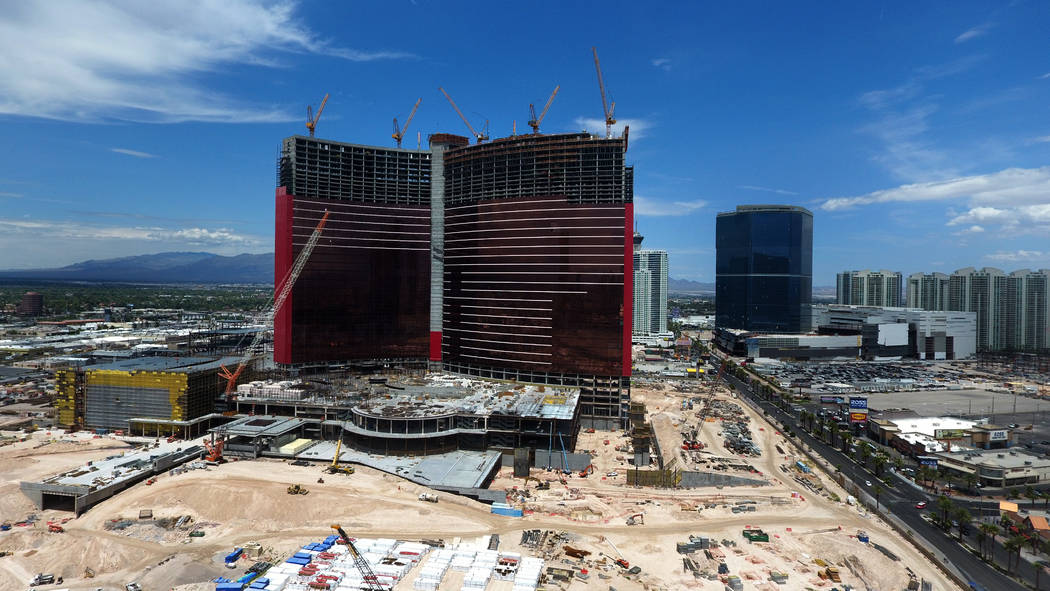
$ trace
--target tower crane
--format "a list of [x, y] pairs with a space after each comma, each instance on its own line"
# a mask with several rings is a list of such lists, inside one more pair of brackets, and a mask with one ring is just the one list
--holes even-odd
[[393, 120], [393, 127], [394, 131], [391, 137], [396, 140], [398, 149], [400, 147], [406, 130], [415, 114], [418, 107], [421, 102], [422, 98], [419, 98], [413, 107], [410, 114], [403, 127], [399, 128], [398, 121], [395, 116]]
[[336, 530], [342, 540], [347, 546], [349, 552], [353, 559], [354, 563], [361, 575], [364, 586], [370, 591], [385, 591], [385, 587], [380, 584], [376, 575], [370, 566], [367, 560], [357, 548], [342, 527], [338, 524], [332, 524], [331, 528]]
[[606, 97], [606, 93], [598, 55], [595, 47], [592, 47], [593, 55], [602, 99], [606, 128], [606, 139], [612, 138], [612, 134], [611, 127], [617, 122], [614, 116], [615, 106], [615, 102], [608, 103]]
[[326, 93], [321, 102], [315, 116], [310, 105], [307, 106], [307, 117], [306, 126], [309, 132], [309, 137], [314, 137], [316, 125], [324, 109], [326, 103], [329, 97], [329, 93]]
[[227, 399], [231, 398], [236, 386], [236, 382], [247, 366], [254, 359], [263, 353], [263, 338], [268, 329], [272, 327], [275, 314], [279, 311], [289, 295], [295, 282], [310, 256], [318, 241], [330, 214], [327, 209], [318, 224], [294, 262], [292, 267], [282, 281], [275, 285], [275, 295], [273, 303], [265, 313], [264, 327], [256, 333], [251, 343], [233, 372], [222, 365], [219, 373], [220, 377], [227, 380], [225, 392]]
[[486, 120], [482, 133], [477, 132], [472, 126], [446, 91], [441, 87], [438, 88], [444, 95], [464, 122], [472, 134], [476, 138], [476, 142], [480, 143], [489, 139], [487, 134], [488, 128], [488, 121]]
[[528, 122], [528, 124], [533, 130], [533, 134], [539, 134], [539, 127], [560, 88], [559, 84], [551, 94], [539, 117], [537, 117], [533, 104], [529, 104], [531, 118]]

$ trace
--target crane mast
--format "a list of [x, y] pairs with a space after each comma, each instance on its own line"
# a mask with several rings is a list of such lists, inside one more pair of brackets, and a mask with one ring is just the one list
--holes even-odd
[[450, 103], [454, 109], [464, 122], [478, 143], [490, 139], [487, 133], [488, 127], [488, 122], [486, 121], [485, 127], [482, 133], [478, 133], [471, 125], [467, 119], [459, 109], [457, 105], [445, 90], [441, 86], [439, 89]]
[[533, 134], [539, 134], [539, 127], [551, 105], [556, 95], [560, 89], [560, 85], [558, 85], [551, 94], [539, 117], [536, 116], [535, 110], [533, 104], [529, 104], [531, 117], [527, 124], [533, 129]]
[[313, 114], [311, 106], [307, 105], [307, 110], [308, 118], [307, 116], [306, 126], [309, 132], [309, 137], [314, 137], [317, 123], [324, 109], [326, 103], [329, 97], [329, 93], [326, 93], [318, 108], [316, 115]]
[[296, 259], [292, 267], [281, 282], [276, 287], [276, 291], [273, 303], [265, 313], [264, 328], [258, 331], [234, 371], [222, 366], [218, 374], [227, 381], [225, 392], [228, 399], [232, 396], [237, 380], [251, 361], [263, 353], [263, 344], [264, 336], [268, 329], [273, 326], [274, 316], [280, 309], [288, 297], [295, 282], [310, 256], [319, 239], [330, 214], [326, 211]]
[[391, 137], [397, 141], [397, 147], [400, 149], [404, 135], [415, 114], [418, 107], [421, 102], [422, 98], [419, 98], [413, 107], [410, 114], [403, 127], [399, 128], [398, 121], [396, 117], [393, 120], [393, 124], [394, 132]]
[[368, 562], [356, 547], [347, 534], [339, 524], [334, 524], [330, 527], [336, 531], [347, 546], [355, 565], [361, 574], [363, 582], [367, 587], [368, 591], [385, 591], [385, 588], [379, 584], [378, 579]]
[[606, 139], [612, 138], [612, 126], [617, 122], [614, 116], [615, 106], [615, 102], [609, 103], [607, 101], [605, 87], [597, 52], [595, 47], [592, 47], [593, 56], [597, 74], [602, 100], [606, 126]]

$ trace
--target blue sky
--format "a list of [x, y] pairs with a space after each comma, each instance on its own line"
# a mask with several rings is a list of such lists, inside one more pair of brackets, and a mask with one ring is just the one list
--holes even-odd
[[671, 251], [671, 276], [713, 282], [714, 214], [747, 202], [805, 205], [815, 213], [814, 285], [833, 285], [835, 271], [856, 267], [948, 272], [963, 266], [1050, 267], [1050, 5], [1041, 1], [928, 3], [894, 2], [617, 3], [357, 2], [271, 2], [243, 0], [192, 2], [42, 1], [9, 4], [0, 25], [0, 268], [58, 266], [81, 260], [172, 250], [206, 250], [225, 254], [272, 251], [275, 160], [281, 138], [304, 132], [305, 106], [332, 94], [317, 129], [321, 138], [391, 146], [392, 117], [404, 120], [417, 97], [424, 99], [404, 142], [414, 147], [417, 133], [467, 131], [437, 88], [442, 85], [476, 126], [488, 120], [493, 138], [526, 129], [529, 102], [542, 105], [556, 84], [562, 87], [542, 126], [545, 132], [602, 131], [602, 109], [589, 48], [597, 46], [619, 121], [631, 125], [629, 162], [635, 165], [636, 206], [646, 246]]

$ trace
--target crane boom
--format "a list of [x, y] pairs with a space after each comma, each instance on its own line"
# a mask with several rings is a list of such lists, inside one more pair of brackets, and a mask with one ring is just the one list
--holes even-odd
[[273, 303], [265, 313], [264, 328], [256, 333], [251, 343], [245, 352], [236, 369], [232, 372], [223, 365], [218, 374], [227, 381], [225, 393], [229, 398], [234, 390], [237, 380], [251, 361], [262, 354], [264, 336], [268, 328], [272, 326], [275, 314], [279, 311], [289, 295], [295, 282], [310, 256], [319, 239], [331, 212], [326, 211], [295, 261], [292, 267], [281, 282], [275, 286], [275, 295]]
[[323, 111], [329, 96], [327, 92], [318, 108], [316, 115], [312, 115], [312, 110], [310, 106], [307, 107], [308, 117], [306, 124], [310, 137], [314, 137], [316, 125]]
[[[486, 133], [478, 133], [471, 125], [466, 117], [465, 117], [456, 104], [446, 91], [441, 87], [438, 88], [444, 95], [464, 122], [478, 143], [490, 139]], [[486, 132], [487, 132], [487, 121], [486, 123]]]
[[403, 128], [399, 128], [397, 118], [394, 118], [394, 132], [392, 136], [397, 142], [397, 147], [400, 148], [405, 132], [410, 124], [422, 99], [421, 96], [414, 105], [408, 118], [405, 123]]
[[530, 113], [532, 117], [528, 124], [533, 128], [533, 134], [539, 134], [539, 127], [548, 111], [556, 95], [560, 89], [560, 84], [554, 90], [550, 96], [540, 115], [536, 116], [534, 107], [530, 103]]
[[598, 55], [595, 47], [592, 47], [593, 56], [597, 74], [602, 100], [606, 126], [606, 139], [611, 138], [611, 126], [617, 122], [614, 116], [615, 106], [615, 101], [610, 104], [607, 102], [605, 86], [600, 66]]
[[363, 582], [369, 591], [385, 591], [385, 588], [379, 584], [378, 579], [368, 562], [356, 547], [347, 534], [339, 524], [332, 524], [330, 528], [335, 529], [345, 544], [346, 544], [356, 566], [362, 577]]

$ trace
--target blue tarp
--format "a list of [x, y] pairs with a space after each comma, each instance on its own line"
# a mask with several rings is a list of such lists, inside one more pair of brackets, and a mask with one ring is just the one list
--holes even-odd
[[244, 587], [242, 584], [233, 582], [229, 582], [225, 583], [220, 583], [216, 585], [216, 591], [242, 591]]
[[305, 552], [298, 552], [293, 555], [293, 557], [298, 558], [306, 558], [308, 559], [312, 557], [309, 553]]
[[293, 557], [286, 560], [286, 563], [301, 565], [305, 565], [310, 563], [310, 558], [303, 558]]

